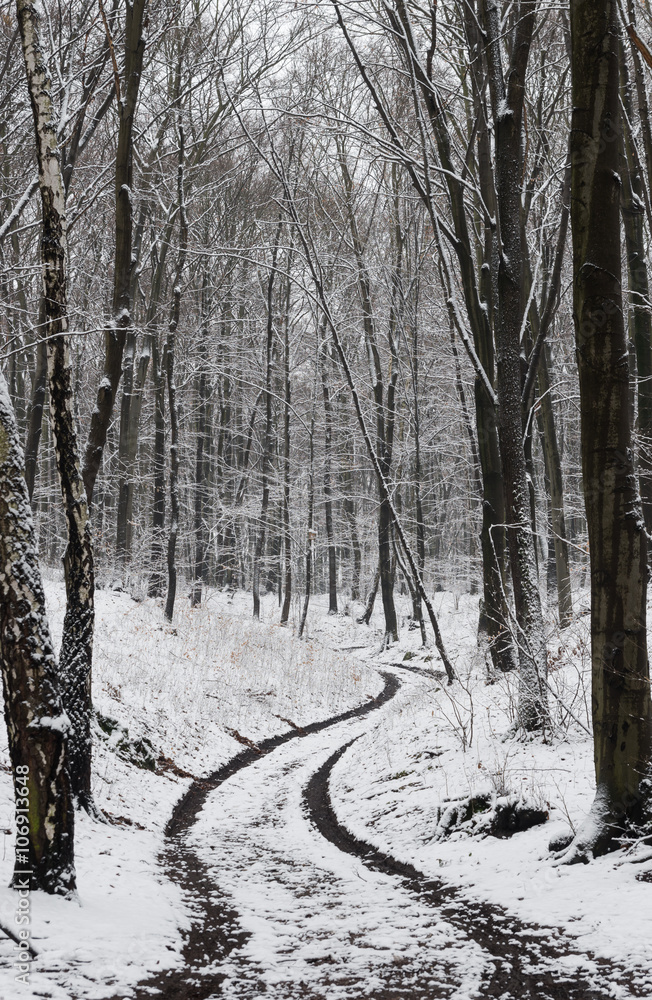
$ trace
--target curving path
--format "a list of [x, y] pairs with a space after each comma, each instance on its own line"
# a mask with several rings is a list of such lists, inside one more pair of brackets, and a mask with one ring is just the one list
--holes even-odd
[[166, 876], [178, 882], [193, 902], [193, 924], [184, 941], [184, 969], [147, 980], [135, 993], [137, 1000], [158, 996], [165, 1000], [208, 1000], [213, 997], [332, 1000], [380, 1000], [494, 997], [503, 1000], [587, 1000], [642, 996], [616, 966], [587, 957], [582, 969], [572, 940], [519, 922], [497, 907], [468, 901], [458, 891], [384, 855], [352, 837], [338, 822], [329, 799], [328, 782], [333, 765], [371, 724], [367, 716], [393, 699], [401, 684], [395, 673], [383, 673], [385, 688], [377, 698], [355, 710], [260, 743], [258, 751], [247, 749], [204, 781], [195, 782], [177, 805], [166, 832], [167, 842], [161, 860]]

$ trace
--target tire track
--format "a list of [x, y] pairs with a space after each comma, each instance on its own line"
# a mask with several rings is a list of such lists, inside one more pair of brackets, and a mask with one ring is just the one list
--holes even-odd
[[[238, 772], [292, 740], [305, 738], [348, 720], [363, 717], [379, 708], [394, 697], [402, 684], [395, 674], [379, 671], [386, 684], [379, 695], [359, 707], [298, 729], [293, 729], [260, 742], [255, 748], [242, 751], [205, 779], [196, 780], [177, 803], [165, 830], [166, 844], [159, 860], [164, 875], [179, 886], [191, 899], [192, 924], [184, 939], [183, 950], [184, 968], [154, 975], [136, 987], [133, 995], [136, 1000], [151, 1000], [153, 994], [163, 1000], [204, 1000], [220, 994], [225, 975], [211, 967], [222, 963], [232, 951], [242, 947], [249, 935], [239, 929], [238, 915], [227, 897], [221, 897], [208, 868], [185, 842], [185, 836], [195, 821], [209, 794]], [[113, 994], [110, 1000], [122, 1000], [123, 994]], [[265, 993], [265, 985], [260, 983], [260, 992]]]
[[[614, 997], [613, 985], [627, 986], [632, 997], [648, 998], [649, 990], [637, 992], [631, 974], [614, 964], [589, 954], [584, 955], [600, 971], [592, 974], [577, 969], [565, 975], [549, 967], [570, 955], [579, 955], [571, 939], [552, 929], [523, 923], [498, 906], [465, 898], [461, 891], [438, 880], [427, 877], [410, 864], [400, 862], [369, 844], [359, 840], [339, 823], [332, 805], [328, 786], [332, 769], [359, 736], [338, 749], [315, 773], [304, 790], [304, 807], [314, 826], [324, 838], [344, 852], [357, 857], [368, 869], [400, 878], [404, 887], [428, 905], [436, 909], [446, 921], [481, 946], [490, 958], [493, 968], [489, 978], [484, 980], [479, 996], [504, 1000], [603, 1000]], [[547, 940], [542, 931], [554, 938]]]
[[[616, 965], [589, 955], [579, 955], [572, 940], [559, 932], [521, 922], [496, 905], [468, 901], [458, 889], [424, 875], [411, 865], [399, 862], [366, 843], [358, 840], [338, 822], [330, 798], [328, 784], [333, 767], [355, 740], [348, 740], [309, 779], [303, 794], [304, 809], [317, 832], [339, 850], [356, 857], [369, 869], [400, 879], [403, 889], [470, 940], [478, 944], [489, 959], [491, 971], [483, 982], [478, 996], [514, 1000], [605, 1000], [621, 994], [626, 984], [630, 997], [647, 997], [649, 992], [637, 992], [630, 976]], [[165, 831], [166, 843], [159, 860], [165, 876], [178, 884], [191, 901], [191, 926], [183, 939], [183, 968], [153, 975], [134, 989], [135, 1000], [150, 1000], [154, 994], [164, 1000], [205, 1000], [222, 995], [227, 973], [220, 971], [231, 954], [244, 947], [251, 935], [242, 930], [232, 900], [220, 889], [211, 870], [184, 841], [210, 793], [239, 772], [288, 742], [318, 733], [345, 721], [363, 717], [392, 700], [402, 683], [394, 673], [380, 672], [386, 684], [378, 696], [358, 708], [263, 741], [254, 749], [245, 749], [205, 779], [195, 781], [177, 803]], [[450, 995], [451, 985], [411, 981], [411, 987], [397, 967], [373, 1000], [396, 1000], [410, 995], [414, 1000], [437, 1000]], [[242, 996], [254, 1000], [265, 996], [269, 990], [255, 968], [248, 965]], [[573, 968], [564, 976], [558, 964], [568, 957], [589, 959], [594, 970]], [[328, 994], [307, 983], [291, 995], [326, 999]], [[360, 980], [360, 998], [370, 996], [364, 982]], [[613, 990], [616, 982], [622, 989], [618, 995]], [[124, 993], [110, 999], [121, 1000]]]

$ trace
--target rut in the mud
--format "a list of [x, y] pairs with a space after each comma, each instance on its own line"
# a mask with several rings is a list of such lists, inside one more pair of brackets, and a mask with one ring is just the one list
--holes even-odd
[[[338, 822], [331, 803], [328, 787], [332, 769], [354, 741], [350, 741], [335, 752], [312, 777], [304, 792], [304, 802], [310, 818], [323, 837], [343, 851], [358, 857], [367, 868], [400, 877], [406, 888], [440, 913], [445, 920], [481, 946], [491, 959], [491, 973], [484, 978], [479, 996], [504, 1000], [600, 1000], [614, 996], [609, 984], [625, 985], [625, 973], [614, 964], [587, 956], [600, 969], [596, 974], [578, 970], [563, 975], [550, 969], [566, 956], [576, 953], [570, 940], [557, 932], [520, 922], [498, 906], [466, 900], [460, 891], [439, 881], [426, 877], [411, 865], [399, 862], [370, 845], [358, 840]], [[626, 984], [634, 997], [645, 997], [648, 993], [636, 991], [635, 982]], [[425, 999], [430, 994], [417, 993]]]
[[219, 887], [212, 882], [207, 867], [184, 842], [185, 835], [193, 824], [209, 793], [238, 772], [291, 740], [308, 736], [350, 719], [363, 717], [392, 699], [401, 685], [395, 674], [381, 672], [386, 684], [377, 697], [359, 707], [325, 720], [283, 733], [260, 742], [255, 749], [244, 750], [207, 778], [195, 781], [176, 805], [166, 828], [167, 843], [160, 860], [165, 876], [180, 885], [192, 900], [197, 917], [185, 939], [183, 951], [184, 967], [180, 970], [154, 976], [140, 985], [134, 993], [136, 1000], [150, 1000], [154, 994], [164, 1000], [205, 1000], [220, 993], [225, 976], [218, 971], [210, 971], [210, 966], [218, 966], [229, 953], [242, 945], [247, 935], [240, 930], [236, 914], [228, 900], [219, 900]]
[[[479, 996], [515, 1000], [598, 1000], [614, 995], [609, 986], [617, 981], [623, 987], [623, 972], [611, 963], [592, 961], [593, 971], [573, 969], [566, 976], [559, 972], [558, 959], [577, 954], [569, 938], [520, 923], [496, 906], [468, 902], [457, 890], [424, 876], [411, 866], [402, 864], [359, 841], [338, 824], [329, 796], [328, 783], [333, 766], [352, 743], [349, 739], [314, 774], [304, 790], [304, 805], [317, 831], [340, 850], [360, 858], [368, 868], [400, 878], [402, 888], [433, 912], [433, 921], [444, 920], [481, 947], [490, 960]], [[136, 1000], [158, 996], [165, 1000], [205, 1000], [223, 995], [226, 976], [222, 969], [226, 959], [241, 951], [249, 936], [241, 928], [232, 901], [221, 894], [209, 869], [184, 842], [209, 793], [238, 772], [290, 741], [314, 734], [347, 720], [362, 717], [389, 701], [401, 686], [395, 674], [384, 673], [385, 687], [376, 699], [341, 715], [262, 741], [256, 749], [246, 749], [204, 781], [195, 781], [177, 805], [166, 830], [167, 844], [160, 861], [166, 876], [178, 883], [193, 902], [196, 916], [184, 942], [182, 970], [148, 978], [135, 992]], [[459, 980], [443, 955], [437, 955], [438, 975], [434, 979], [428, 972], [428, 955], [423, 955], [419, 964], [387, 965], [373, 994], [373, 1000], [444, 1000], [454, 993]], [[249, 962], [235, 990], [232, 980], [228, 995], [254, 1000], [272, 994]], [[327, 1000], [329, 973], [320, 982], [288, 984], [283, 999]], [[367, 982], [339, 975], [333, 982], [348, 998], [370, 997]], [[629, 982], [630, 996], [645, 996]], [[237, 965], [248, 961], [238, 953]]]

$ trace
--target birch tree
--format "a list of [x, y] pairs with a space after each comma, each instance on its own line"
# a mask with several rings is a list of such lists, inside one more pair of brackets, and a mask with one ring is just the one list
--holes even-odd
[[63, 560], [67, 600], [61, 650], [61, 672], [64, 703], [71, 722], [68, 764], [73, 795], [80, 805], [92, 811], [91, 776], [91, 676], [94, 622], [94, 584], [93, 551], [85, 488], [81, 477], [79, 452], [73, 406], [72, 369], [69, 350], [67, 309], [65, 193], [57, 148], [56, 120], [51, 95], [51, 85], [39, 40], [37, 15], [34, 6], [26, 0], [18, 0], [17, 9], [31, 105], [34, 119], [42, 210], [42, 230], [41, 249], [45, 321], [43, 332], [47, 342], [48, 382], [53, 436], [68, 536]]
[[68, 895], [75, 889], [74, 848], [74, 811], [67, 765], [67, 736], [70, 724], [60, 701], [61, 679], [47, 621], [44, 592], [37, 558], [32, 514], [24, 474], [24, 455], [19, 443], [16, 422], [4, 377], [0, 374], [0, 615], [0, 650], [6, 721], [17, 811], [17, 832], [13, 885]]

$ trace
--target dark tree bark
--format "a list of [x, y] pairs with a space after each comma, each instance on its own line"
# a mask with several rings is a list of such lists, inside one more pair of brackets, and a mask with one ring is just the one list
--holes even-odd
[[137, 456], [139, 428], [144, 389], [151, 357], [150, 338], [146, 336], [137, 366], [135, 360], [137, 341], [135, 330], [130, 330], [127, 335], [123, 358], [122, 391], [118, 453], [119, 480], [116, 525], [116, 555], [123, 567], [129, 563], [131, 555], [133, 531], [133, 510], [135, 483], [135, 468]]
[[147, 335], [151, 344], [152, 368], [152, 381], [154, 392], [154, 430], [152, 526], [151, 571], [148, 587], [148, 597], [160, 597], [164, 590], [163, 557], [165, 546], [164, 536], [165, 516], [165, 414], [166, 378], [164, 353], [161, 349], [159, 327], [160, 301], [168, 251], [173, 231], [174, 216], [165, 228], [160, 251], [156, 259], [147, 314]]
[[636, 361], [636, 394], [638, 406], [638, 431], [639, 437], [638, 460], [639, 480], [644, 517], [648, 536], [652, 538], [652, 319], [650, 315], [650, 291], [647, 264], [647, 252], [644, 228], [644, 204], [643, 179], [640, 171], [628, 125], [633, 121], [633, 104], [626, 60], [621, 46], [622, 101], [628, 120], [625, 124], [621, 164], [622, 188], [621, 207], [625, 240], [626, 261], [629, 293], [629, 337], [634, 346]]
[[536, 562], [535, 540], [532, 532], [530, 502], [522, 437], [521, 372], [521, 329], [523, 314], [524, 261], [521, 234], [521, 198], [523, 110], [526, 72], [536, 13], [536, 0], [523, 0], [520, 6], [510, 62], [505, 75], [502, 66], [500, 16], [496, 0], [483, 0], [483, 15], [495, 138], [496, 184], [500, 246], [497, 279], [497, 320], [495, 327], [497, 371], [498, 427], [502, 471], [505, 489], [511, 572], [513, 584], [519, 659], [519, 725], [526, 730], [542, 729], [548, 722], [547, 695], [547, 654]]
[[170, 472], [169, 481], [170, 503], [170, 528], [168, 537], [167, 556], [168, 583], [165, 610], [165, 615], [168, 621], [172, 621], [176, 596], [177, 579], [176, 562], [176, 548], [179, 525], [179, 499], [178, 488], [179, 466], [179, 435], [174, 366], [175, 361], [176, 335], [180, 313], [181, 290], [178, 284], [174, 290], [174, 298], [165, 351], [165, 363], [170, 419]]
[[[419, 353], [418, 334], [418, 326], [415, 318], [412, 333], [412, 371], [413, 393], [414, 451], [414, 496], [416, 531], [416, 555], [418, 568], [423, 577], [425, 567], [425, 545], [426, 529], [422, 498], [422, 483], [423, 473], [421, 455], [421, 437], [419, 395], [419, 378], [418, 357]], [[422, 641], [422, 645], [426, 646], [426, 632], [421, 599], [417, 589], [413, 585], [408, 575], [404, 574], [410, 586], [413, 604], [413, 616], [419, 627]]]
[[553, 407], [550, 351], [548, 346], [544, 345], [539, 364], [540, 407], [538, 416], [544, 457], [545, 473], [550, 496], [550, 512], [559, 622], [561, 628], [568, 627], [572, 618], [572, 598], [569, 553], [565, 522], [564, 499], [561, 459]]
[[343, 455], [341, 469], [341, 480], [343, 497], [342, 506], [348, 524], [351, 541], [352, 557], [351, 600], [355, 602], [360, 600], [360, 582], [362, 570], [362, 552], [357, 522], [355, 498], [353, 493], [354, 485], [354, 479], [351, 467], [351, 453]]
[[302, 638], [305, 629], [311, 593], [313, 558], [315, 532], [314, 531], [314, 502], [315, 498], [314, 479], [314, 429], [315, 421], [313, 408], [310, 431], [310, 465], [308, 489], [308, 516], [305, 563], [305, 597], [297, 637]]
[[[559, 621], [562, 628], [569, 624], [572, 616], [572, 596], [570, 576], [568, 544], [566, 535], [562, 470], [553, 405], [551, 372], [552, 364], [548, 335], [558, 304], [570, 211], [570, 163], [566, 169], [562, 191], [562, 207], [553, 262], [549, 279], [546, 283], [546, 293], [540, 309], [533, 295], [528, 316], [534, 342], [527, 364], [522, 392], [523, 422], [527, 444], [526, 455], [531, 463], [535, 393], [535, 385], [539, 387], [539, 400], [536, 413], [543, 449], [546, 486], [549, 493], [550, 524], [552, 535]], [[525, 225], [525, 211], [521, 211], [521, 241], [526, 272], [525, 295], [530, 296], [532, 279]], [[529, 470], [531, 489], [532, 529], [536, 533], [536, 521], [534, 501], [533, 472], [530, 465]], [[527, 198], [532, 193], [528, 187]]]
[[89, 435], [84, 454], [82, 473], [89, 505], [91, 502], [95, 483], [101, 462], [107, 433], [122, 372], [123, 355], [127, 331], [131, 326], [131, 289], [134, 263], [132, 249], [133, 209], [132, 203], [134, 119], [141, 81], [145, 41], [143, 27], [147, 0], [134, 0], [126, 5], [124, 95], [118, 93], [117, 106], [119, 121], [115, 182], [116, 214], [115, 218], [116, 236], [112, 319], [105, 332], [104, 374], [98, 389], [96, 404], [91, 415]]
[[175, 284], [173, 292], [173, 301], [165, 350], [164, 363], [168, 393], [168, 403], [170, 418], [170, 476], [169, 480], [170, 502], [170, 529], [168, 538], [167, 555], [168, 585], [165, 608], [165, 615], [168, 621], [172, 621], [176, 596], [177, 577], [176, 562], [176, 548], [179, 525], [179, 495], [178, 490], [179, 468], [179, 427], [176, 397], [175, 366], [176, 335], [180, 318], [181, 284], [185, 265], [188, 240], [188, 226], [185, 207], [184, 168], [185, 138], [183, 128], [179, 125], [179, 159], [177, 175], [177, 191], [179, 210], [180, 241]]
[[580, 387], [582, 466], [591, 566], [592, 694], [596, 796], [589, 817], [569, 849], [566, 860], [585, 860], [610, 849], [622, 829], [639, 820], [650, 797], [651, 706], [646, 634], [647, 543], [633, 457], [629, 399], [628, 353], [623, 314], [620, 235], [618, 9], [614, 0], [576, 0], [571, 6], [572, 78], [572, 211], [574, 316]]
[[67, 734], [69, 723], [64, 713], [60, 695], [61, 680], [48, 627], [31, 511], [24, 475], [24, 457], [19, 444], [17, 427], [5, 380], [0, 373], [0, 603], [0, 647], [5, 714], [16, 801], [16, 856], [12, 885], [68, 895], [75, 890], [74, 847], [74, 810], [67, 765]]
[[323, 329], [319, 351], [319, 363], [324, 409], [324, 478], [323, 483], [325, 519], [328, 555], [329, 614], [338, 614], [337, 591], [337, 562], [333, 522], [332, 454], [333, 424], [333, 409], [327, 369], [328, 351], [326, 339], [326, 329]]
[[[504, 587], [505, 559], [505, 504], [497, 429], [495, 391], [495, 362], [492, 332], [494, 308], [491, 274], [497, 269], [497, 243], [493, 233], [496, 215], [495, 196], [491, 166], [490, 138], [483, 108], [484, 79], [476, 80], [476, 67], [484, 65], [480, 56], [483, 43], [474, 2], [465, 3], [466, 24], [478, 121], [479, 173], [485, 220], [485, 251], [479, 288], [475, 273], [473, 252], [465, 208], [465, 187], [453, 162], [446, 108], [442, 105], [432, 73], [435, 48], [436, 8], [432, 8], [432, 37], [427, 55], [422, 58], [414, 39], [409, 14], [404, 0], [395, 0], [395, 8], [385, 7], [395, 41], [403, 53], [414, 87], [415, 111], [421, 121], [421, 112], [416, 91], [420, 91], [435, 142], [447, 189], [454, 236], [452, 243], [457, 259], [465, 306], [472, 335], [477, 374], [475, 396], [478, 442], [483, 481], [483, 508], [482, 541], [484, 594], [479, 623], [479, 633], [487, 632], [494, 667], [506, 671], [514, 666], [513, 642], [507, 627], [508, 619]], [[442, 253], [437, 211], [428, 182], [424, 185], [365, 66], [347, 29], [337, 0], [332, 0], [338, 22], [378, 113], [389, 136], [431, 218], [436, 238]], [[453, 307], [452, 290], [448, 282], [447, 295], [449, 307]]]
[[203, 583], [206, 575], [206, 544], [204, 526], [204, 497], [206, 488], [207, 446], [207, 417], [208, 399], [210, 390], [207, 372], [208, 311], [207, 290], [207, 276], [204, 274], [202, 290], [202, 325], [200, 333], [198, 395], [195, 466], [194, 534], [195, 538], [195, 551], [193, 584], [191, 592], [191, 606], [196, 607], [201, 604]]
[[380, 583], [380, 566], [377, 564], [374, 574], [371, 587], [368, 594], [363, 615], [358, 619], [358, 623], [369, 625], [373, 611], [378, 590]]
[[292, 251], [289, 251], [287, 262], [287, 275], [283, 325], [284, 333], [283, 360], [284, 398], [283, 455], [283, 550], [284, 554], [283, 575], [283, 601], [280, 620], [282, 625], [287, 624], [290, 614], [292, 590], [292, 560], [290, 514], [291, 484], [290, 450], [291, 442], [291, 426], [290, 422], [291, 406], [290, 353], [290, 313], [291, 287], [290, 272], [292, 260]]
[[[356, 259], [358, 291], [362, 308], [365, 341], [371, 362], [372, 384], [376, 423], [375, 450], [383, 482], [387, 484], [391, 467], [394, 421], [395, 388], [398, 377], [398, 362], [390, 329], [392, 368], [385, 395], [384, 377], [376, 333], [371, 294], [371, 283], [364, 259], [364, 249], [357, 223], [353, 202], [353, 185], [343, 148], [340, 152], [340, 166], [346, 197], [346, 204], [352, 241]], [[392, 513], [388, 497], [380, 487], [378, 516], [378, 535], [380, 584], [385, 620], [385, 635], [387, 643], [398, 641], [398, 622], [393, 595], [392, 550], [391, 537]]]
[[154, 474], [154, 487], [152, 521], [151, 573], [148, 588], [148, 597], [159, 597], [163, 594], [164, 584], [162, 565], [164, 546], [165, 503], [165, 413], [166, 373], [159, 345], [159, 335], [157, 330], [153, 336], [153, 356], [152, 361], [154, 392], [154, 454], [153, 458]]
[[261, 568], [265, 544], [269, 504], [273, 446], [272, 371], [274, 324], [274, 308], [273, 293], [276, 274], [276, 265], [281, 229], [280, 223], [272, 254], [272, 262], [267, 284], [267, 297], [266, 301], [267, 311], [265, 358], [265, 426], [263, 448], [261, 483], [262, 491], [261, 508], [254, 554], [253, 571], [253, 616], [258, 619], [260, 615], [260, 588]]

